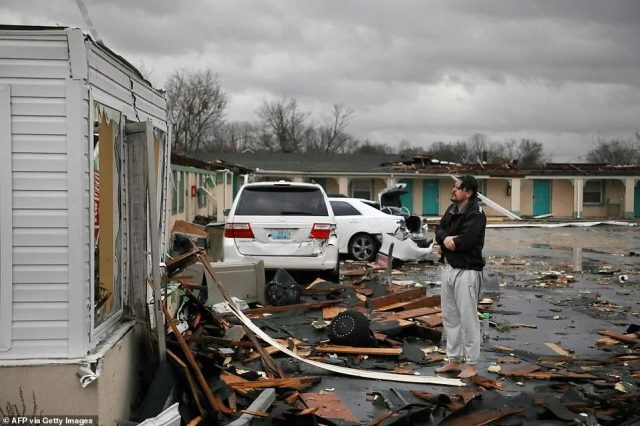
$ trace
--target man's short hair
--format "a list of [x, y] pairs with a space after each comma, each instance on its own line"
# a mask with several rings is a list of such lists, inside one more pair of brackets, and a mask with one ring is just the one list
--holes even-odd
[[469, 175], [465, 175], [457, 178], [460, 183], [460, 188], [466, 191], [473, 191], [471, 198], [477, 197], [478, 189], [478, 185], [477, 181], [473, 176]]

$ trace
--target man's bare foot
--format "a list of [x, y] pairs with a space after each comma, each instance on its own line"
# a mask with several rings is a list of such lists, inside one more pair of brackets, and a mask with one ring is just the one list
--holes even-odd
[[467, 365], [461, 372], [458, 376], [458, 377], [463, 379], [472, 377], [477, 375], [478, 374], [476, 365]]
[[460, 371], [460, 364], [456, 362], [449, 362], [436, 369], [435, 370], [436, 373], [441, 373], [453, 371]]

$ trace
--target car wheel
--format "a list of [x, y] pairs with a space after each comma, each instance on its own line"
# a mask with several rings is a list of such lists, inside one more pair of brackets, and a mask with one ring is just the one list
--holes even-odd
[[378, 248], [376, 242], [372, 236], [368, 234], [361, 233], [354, 236], [349, 243], [349, 253], [352, 258], [359, 261], [370, 261], [374, 259], [378, 251]]

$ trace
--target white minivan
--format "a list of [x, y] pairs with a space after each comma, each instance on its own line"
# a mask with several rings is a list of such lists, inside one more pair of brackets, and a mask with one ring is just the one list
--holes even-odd
[[272, 270], [281, 268], [291, 272], [306, 271], [317, 273], [321, 278], [335, 282], [339, 282], [339, 264], [336, 228], [336, 222], [325, 192], [320, 185], [279, 181], [246, 184], [240, 190], [226, 219], [223, 244], [225, 261], [238, 261], [247, 257], [263, 259], [265, 269]]

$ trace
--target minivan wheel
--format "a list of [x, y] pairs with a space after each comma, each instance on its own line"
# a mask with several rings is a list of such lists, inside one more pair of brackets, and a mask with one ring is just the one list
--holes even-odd
[[376, 242], [372, 236], [368, 234], [361, 233], [354, 236], [349, 243], [349, 253], [352, 258], [359, 261], [370, 261], [374, 259], [378, 251], [378, 248]]

